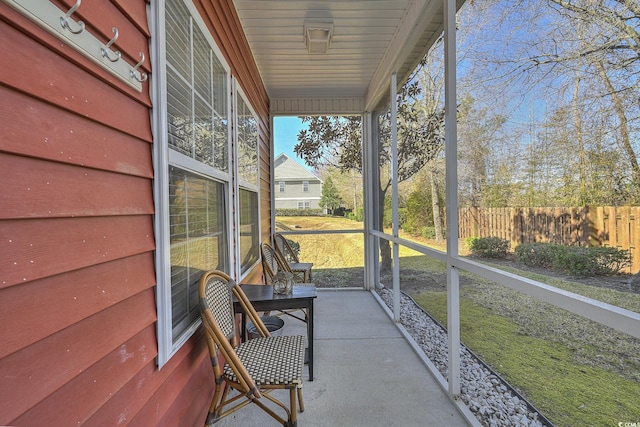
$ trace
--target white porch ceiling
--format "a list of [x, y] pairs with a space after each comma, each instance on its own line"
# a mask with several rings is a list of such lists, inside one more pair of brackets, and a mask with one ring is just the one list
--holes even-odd
[[[271, 102], [271, 113], [286, 114], [359, 113], [377, 108], [388, 99], [388, 84], [391, 73], [397, 70], [399, 82], [404, 80], [438, 37], [443, 29], [443, 0], [327, 0], [323, 1], [269, 0], [233, 0]], [[305, 44], [304, 29], [305, 20], [333, 21], [333, 34], [328, 52], [324, 54], [309, 54]]]

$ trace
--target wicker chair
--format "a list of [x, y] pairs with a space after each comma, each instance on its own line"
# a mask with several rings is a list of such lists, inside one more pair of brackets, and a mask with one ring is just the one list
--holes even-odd
[[[273, 285], [274, 277], [280, 271], [284, 271], [293, 273], [288, 264], [282, 257], [269, 243], [263, 242], [261, 245], [261, 259], [263, 270], [263, 274], [266, 284]], [[297, 313], [298, 309], [292, 310], [279, 310], [277, 316], [284, 314], [304, 322], [308, 322], [308, 310], [302, 309], [304, 317], [300, 317]], [[309, 286], [313, 284], [307, 282]]]
[[282, 257], [269, 243], [263, 242], [260, 247], [261, 253], [261, 259], [263, 270], [264, 279], [266, 284], [273, 284], [274, 277], [280, 270], [293, 273], [290, 268], [289, 265]]
[[304, 262], [300, 262], [296, 253], [283, 235], [279, 233], [275, 233], [274, 236], [275, 248], [279, 253], [282, 259], [284, 259], [288, 264], [291, 271], [296, 275], [302, 274], [302, 282], [312, 282], [311, 274], [311, 270], [313, 266], [313, 263]]
[[[305, 336], [271, 336], [264, 324], [240, 287], [224, 273], [219, 271], [209, 271], [202, 276], [199, 285], [200, 309], [216, 382], [216, 388], [205, 424], [209, 425], [253, 402], [285, 427], [295, 427], [297, 423], [296, 398], [299, 403], [300, 412], [304, 411], [302, 392], [302, 378], [304, 366]], [[233, 305], [233, 294], [237, 298], [243, 310], [262, 336], [239, 344], [236, 329], [236, 321]], [[269, 394], [276, 389], [289, 389], [289, 406]], [[263, 397], [285, 410], [286, 420], [265, 403]], [[218, 357], [218, 350], [226, 362], [221, 368]]]

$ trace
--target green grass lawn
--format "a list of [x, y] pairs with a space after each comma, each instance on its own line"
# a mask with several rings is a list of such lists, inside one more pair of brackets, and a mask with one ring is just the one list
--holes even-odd
[[[619, 422], [640, 423], [640, 341], [519, 293], [463, 272], [461, 278], [461, 340], [522, 393], [557, 426], [617, 426]], [[357, 271], [361, 274], [363, 266], [363, 236], [359, 233], [340, 235], [290, 236], [301, 244], [301, 258], [316, 263], [318, 276], [324, 271], [339, 283], [348, 283], [350, 272]], [[401, 246], [401, 280], [432, 285], [410, 293], [415, 300], [442, 323], [446, 325], [446, 293], [442, 285], [445, 267], [443, 263]], [[640, 312], [640, 295], [601, 288], [502, 266], [496, 267], [582, 295]], [[278, 217], [297, 229], [320, 230], [361, 228], [361, 224], [343, 218], [317, 217]], [[443, 249], [441, 244], [435, 248]]]
[[[628, 422], [640, 419], [640, 383], [599, 367], [576, 363], [574, 350], [561, 343], [524, 334], [519, 326], [511, 318], [496, 314], [490, 309], [480, 306], [468, 297], [461, 297], [461, 340], [504, 378], [518, 389], [557, 426], [616, 426], [620, 422]], [[446, 294], [439, 292], [423, 292], [413, 297], [417, 302], [442, 323], [446, 325]]]

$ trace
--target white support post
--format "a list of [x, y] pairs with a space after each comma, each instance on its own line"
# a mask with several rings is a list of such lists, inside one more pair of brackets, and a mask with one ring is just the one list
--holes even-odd
[[[370, 126], [367, 128], [370, 132], [370, 140], [371, 144], [368, 153], [368, 173], [370, 178], [368, 180], [370, 201], [368, 205], [370, 210], [370, 230], [381, 230], [380, 220], [378, 212], [380, 190], [379, 192], [380, 173], [379, 156], [380, 144], [379, 111], [369, 113]], [[380, 271], [380, 239], [378, 236], [370, 235], [371, 251], [371, 272], [374, 285], [376, 289], [381, 286]]]
[[[398, 158], [397, 135], [397, 72], [391, 74], [390, 89], [390, 110], [391, 115], [390, 119], [391, 131], [391, 164], [392, 196], [392, 231], [394, 239], [399, 238], [399, 217], [398, 208], [399, 204], [398, 195]], [[393, 304], [394, 320], [400, 323], [400, 295], [399, 272], [399, 246], [396, 240], [393, 243]]]
[[444, 0], [444, 18], [445, 22], [444, 37], [445, 83], [445, 141], [446, 163], [446, 211], [447, 233], [447, 309], [448, 349], [449, 353], [448, 362], [448, 376], [449, 392], [452, 397], [457, 398], [460, 394], [460, 317], [459, 272], [458, 267], [453, 264], [454, 257], [458, 256], [458, 203], [457, 180], [457, 111], [456, 88], [456, 0]]
[[270, 205], [270, 236], [272, 237], [276, 231], [276, 220], [275, 197], [275, 184], [274, 186], [275, 169], [275, 117], [270, 113], [270, 133], [269, 160], [269, 167]]
[[363, 137], [362, 142], [362, 166], [363, 190], [364, 234], [364, 288], [367, 290], [373, 290], [378, 285], [375, 281], [376, 276], [373, 272], [375, 267], [375, 262], [374, 258], [375, 252], [374, 237], [370, 234], [373, 227], [373, 216], [375, 211], [373, 207], [373, 188], [372, 149], [373, 145], [372, 136], [372, 116], [371, 112], [365, 112], [362, 116], [362, 133]]

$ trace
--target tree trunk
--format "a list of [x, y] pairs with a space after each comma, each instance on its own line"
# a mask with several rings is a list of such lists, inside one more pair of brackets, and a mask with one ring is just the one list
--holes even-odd
[[636, 182], [640, 182], [640, 167], [638, 163], [637, 156], [631, 144], [627, 117], [626, 119], [625, 108], [623, 104], [611, 82], [601, 61], [596, 61], [596, 65], [603, 79], [604, 84], [612, 99], [615, 110], [620, 122], [620, 130], [623, 148], [627, 154]]
[[442, 218], [440, 214], [440, 200], [438, 191], [438, 187], [436, 181], [436, 175], [432, 169], [429, 170], [431, 185], [431, 192], [433, 219], [434, 223], [435, 235], [435, 240], [438, 242], [444, 240]]
[[579, 170], [579, 204], [585, 206], [588, 199], [586, 191], [586, 162], [582, 128], [583, 130], [581, 115], [580, 116], [581, 110], [579, 104], [579, 99], [581, 79], [580, 71], [578, 71], [576, 77], [573, 96], [573, 113], [575, 129], [575, 137], [577, 141], [578, 148]]
[[[391, 246], [389, 240], [380, 240], [379, 243], [380, 256], [381, 256], [380, 272], [381, 274], [390, 272], [392, 269], [392, 265]], [[378, 216], [380, 228], [382, 231], [384, 228], [384, 215], [385, 207], [384, 209], [386, 191], [381, 188], [379, 192], [378, 209]]]

